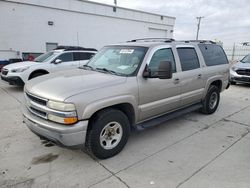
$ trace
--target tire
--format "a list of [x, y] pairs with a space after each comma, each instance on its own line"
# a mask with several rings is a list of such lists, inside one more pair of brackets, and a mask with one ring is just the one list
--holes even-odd
[[220, 93], [219, 88], [213, 85], [211, 85], [208, 90], [205, 98], [202, 105], [203, 105], [201, 109], [201, 112], [205, 114], [211, 114], [215, 112], [216, 111], [219, 104], [220, 98]]
[[104, 159], [112, 157], [117, 154], [123, 149], [126, 144], [130, 134], [130, 125], [129, 121], [127, 117], [124, 113], [119, 110], [113, 109], [106, 109], [97, 113], [91, 121], [90, 126], [91, 126], [87, 133], [86, 147], [94, 156], [100, 159]]
[[236, 82], [232, 81], [230, 81], [231, 86], [232, 85], [236, 85]]
[[37, 77], [44, 75], [45, 75], [45, 73], [39, 72], [32, 74], [29, 79], [30, 80]]

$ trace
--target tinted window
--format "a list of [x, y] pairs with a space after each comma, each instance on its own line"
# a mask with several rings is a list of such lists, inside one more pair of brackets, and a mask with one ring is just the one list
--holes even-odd
[[94, 53], [80, 52], [74, 52], [74, 59], [75, 61], [80, 60], [88, 60], [92, 58], [95, 54]]
[[61, 55], [56, 58], [57, 59], [59, 59], [63, 61], [61, 62], [66, 62], [73, 61], [73, 57], [72, 53], [65, 53]]
[[167, 48], [169, 49], [161, 49], [156, 51], [152, 57], [148, 67], [151, 71], [157, 71], [158, 69], [158, 67], [161, 61], [170, 61], [172, 65], [172, 72], [176, 72], [176, 67], [174, 57], [171, 49]]
[[194, 48], [179, 48], [177, 49], [181, 64], [182, 70], [182, 71], [186, 71], [195, 69], [200, 68], [200, 66], [198, 58], [196, 52]]
[[204, 58], [205, 62], [207, 66], [211, 66], [223, 64], [228, 64], [228, 61], [226, 56], [221, 46], [212, 44], [200, 44], [198, 45], [201, 51]]

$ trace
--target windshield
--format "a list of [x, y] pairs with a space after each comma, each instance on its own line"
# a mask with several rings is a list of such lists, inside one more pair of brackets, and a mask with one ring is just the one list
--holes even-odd
[[105, 47], [97, 54], [93, 57], [85, 67], [88, 67], [94, 70], [97, 70], [113, 74], [128, 76], [134, 75], [141, 63], [147, 50], [148, 49], [144, 47], [124, 46], [108, 46], [110, 47]]
[[243, 63], [250, 63], [250, 54], [246, 56], [240, 61]]
[[48, 52], [46, 53], [41, 55], [34, 59], [35, 62], [46, 62], [50, 60], [55, 57], [58, 53], [51, 51], [52, 52]]

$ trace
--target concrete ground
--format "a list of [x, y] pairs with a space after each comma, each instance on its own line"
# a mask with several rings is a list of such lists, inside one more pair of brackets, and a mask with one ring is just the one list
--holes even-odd
[[230, 87], [230, 89], [222, 93], [219, 109], [212, 115], [204, 115], [194, 112], [159, 126], [137, 133], [133, 133], [123, 151], [115, 157], [105, 160], [97, 160], [78, 150], [70, 150], [42, 143], [40, 139], [28, 130], [22, 122], [22, 116], [20, 109], [22, 98], [22, 89], [10, 86], [0, 81], [0, 180], [0, 187], [85, 187], [98, 188], [113, 187], [117, 188], [130, 187], [140, 188], [151, 187], [164, 188], [179, 187], [184, 188], [188, 187], [192, 188], [211, 187], [250, 188], [250, 117], [250, 86], [239, 85]]

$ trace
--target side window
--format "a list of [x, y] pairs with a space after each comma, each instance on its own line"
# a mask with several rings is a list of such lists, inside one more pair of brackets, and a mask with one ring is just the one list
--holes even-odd
[[74, 55], [74, 61], [83, 60], [88, 60], [92, 58], [95, 54], [94, 53], [82, 52], [75, 52], [73, 53]]
[[172, 65], [172, 72], [176, 72], [176, 66], [174, 58], [172, 51], [172, 49], [168, 48], [164, 48], [166, 49], [160, 49], [155, 52], [152, 57], [148, 66], [148, 68], [152, 71], [157, 71], [158, 69], [159, 63], [162, 61], [170, 61]]
[[63, 61], [61, 62], [66, 62], [73, 61], [73, 57], [72, 53], [65, 53], [60, 55], [55, 59], [59, 59]]
[[228, 61], [226, 56], [221, 46], [213, 44], [200, 44], [198, 45], [201, 51], [204, 58], [205, 62], [207, 66], [211, 66], [223, 64], [228, 64]]
[[200, 66], [199, 62], [198, 57], [194, 48], [177, 48], [177, 51], [179, 56], [182, 69], [182, 71], [186, 71], [195, 69], [200, 68]]

